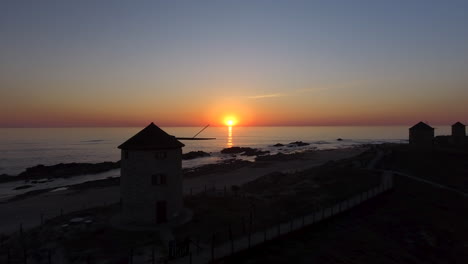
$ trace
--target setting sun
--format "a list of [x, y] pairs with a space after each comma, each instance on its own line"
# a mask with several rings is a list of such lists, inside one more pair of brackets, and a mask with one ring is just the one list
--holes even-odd
[[236, 119], [233, 117], [227, 117], [224, 119], [224, 123], [228, 126], [232, 126], [236, 124]]

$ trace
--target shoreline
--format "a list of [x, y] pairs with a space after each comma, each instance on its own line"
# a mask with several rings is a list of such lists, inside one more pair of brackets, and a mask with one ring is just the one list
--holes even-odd
[[[30, 228], [35, 226], [40, 223], [37, 219], [42, 215], [46, 218], [56, 217], [64, 208], [67, 212], [78, 211], [84, 209], [118, 202], [120, 198], [120, 187], [116, 184], [109, 186], [105, 185], [105, 180], [96, 185], [96, 182], [88, 182], [75, 189], [72, 188], [60, 191], [36, 193], [30, 196], [26, 195], [20, 199], [12, 199], [6, 200], [0, 203], [0, 208], [4, 216], [0, 222], [0, 233], [8, 233], [17, 230], [19, 222], [25, 228]], [[183, 188], [184, 195], [188, 195], [192, 192], [197, 193], [203, 192], [205, 185], [219, 189], [236, 185], [241, 185], [272, 172], [294, 172], [312, 167], [315, 167], [330, 162], [354, 157], [370, 149], [370, 147], [361, 146], [357, 147], [329, 150], [322, 150], [307, 154], [300, 159], [295, 160], [270, 162], [264, 163], [260, 166], [251, 164], [237, 169], [220, 172], [207, 173], [202, 176], [194, 177], [184, 177]]]
[[[26, 189], [22, 186], [27, 186], [30, 182], [22, 182], [20, 186], [13, 188], [13, 191], [17, 191], [17, 194], [0, 196], [0, 203], [19, 200], [29, 197], [51, 192], [58, 189], [66, 190], [78, 190], [116, 186], [119, 184], [115, 179], [121, 179], [117, 168], [103, 173], [116, 173], [113, 175], [109, 175], [104, 178], [98, 177], [102, 174], [79, 175], [65, 178], [54, 178], [38, 184], [45, 184], [57, 182], [63, 179], [63, 183], [50, 187], [38, 185], [29, 185]], [[274, 163], [281, 163], [291, 161], [307, 160], [310, 156], [339, 149], [332, 149], [330, 150], [307, 150], [288, 154], [256, 156], [255, 160], [251, 161], [235, 158], [231, 158], [219, 161], [215, 163], [206, 164], [195, 167], [183, 169], [183, 175], [184, 179], [202, 177], [206, 175], [218, 173], [222, 174], [230, 171], [245, 168], [257, 168], [266, 167]], [[67, 180], [71, 180], [76, 179], [81, 176], [87, 176], [92, 179], [93, 175], [99, 178], [71, 184], [67, 184]], [[339, 150], [356, 149], [364, 146], [351, 146], [353, 147], [343, 148]], [[18, 183], [23, 180], [19, 180]], [[8, 183], [14, 183], [14, 181]]]
[[[119, 177], [120, 161], [115, 162], [87, 163], [61, 163], [49, 166], [39, 165], [28, 168], [17, 176], [5, 175], [4, 173], [0, 179], [0, 203], [18, 196], [23, 196], [29, 193], [41, 193], [64, 187], [69, 187], [95, 181], [102, 181], [111, 178]], [[184, 177], [192, 178], [201, 176], [212, 173], [222, 173], [248, 166], [263, 166], [270, 162], [279, 162], [291, 160], [301, 159], [311, 153], [320, 153], [324, 151], [343, 149], [352, 149], [370, 145], [354, 145], [341, 148], [319, 150], [313, 147], [309, 148], [289, 148], [292, 152], [283, 153], [279, 151], [274, 154], [259, 149], [247, 147], [239, 148], [236, 147], [223, 149], [220, 153], [229, 152], [226, 154], [222, 154], [221, 158], [215, 162], [206, 164], [201, 161], [202, 165], [191, 167], [183, 168]], [[183, 154], [191, 160], [194, 160], [193, 156], [197, 154], [200, 159], [207, 157], [211, 158], [210, 153], [199, 151], [194, 151]], [[299, 142], [293, 142], [289, 144], [296, 144]]]

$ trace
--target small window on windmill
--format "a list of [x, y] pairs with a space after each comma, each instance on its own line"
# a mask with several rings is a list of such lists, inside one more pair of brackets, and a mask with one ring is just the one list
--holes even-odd
[[159, 160], [165, 159], [167, 157], [167, 153], [165, 152], [156, 152], [155, 154], [155, 158]]
[[152, 185], [166, 185], [167, 181], [166, 175], [164, 174], [155, 174], [153, 175], [152, 176]]

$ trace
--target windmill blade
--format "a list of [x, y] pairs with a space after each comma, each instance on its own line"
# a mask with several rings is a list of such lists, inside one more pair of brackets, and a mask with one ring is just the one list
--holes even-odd
[[194, 138], [198, 135], [208, 127], [209, 127], [209, 124], [207, 125], [197, 133], [192, 137]]
[[207, 128], [209, 127], [209, 124], [207, 125], [203, 128], [191, 138], [189, 137], [178, 137], [175, 139], [182, 140], [213, 140], [217, 138], [196, 138], [196, 136], [200, 134], [202, 132]]
[[214, 140], [217, 138], [199, 138], [183, 137], [176, 137], [177, 140]]

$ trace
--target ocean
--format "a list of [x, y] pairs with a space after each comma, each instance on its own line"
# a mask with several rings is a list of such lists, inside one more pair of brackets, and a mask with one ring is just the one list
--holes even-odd
[[[0, 174], [16, 175], [28, 168], [39, 164], [52, 165], [60, 163], [83, 162], [96, 163], [106, 161], [116, 161], [120, 159], [120, 150], [116, 147], [138, 132], [142, 127], [124, 128], [0, 128]], [[301, 148], [281, 148], [281, 152], [289, 152], [301, 150], [305, 148], [330, 149], [344, 147], [358, 144], [390, 142], [405, 142], [408, 138], [408, 127], [398, 126], [356, 126], [352, 127], [336, 126], [306, 126], [298, 127], [209, 127], [197, 137], [214, 137], [216, 140], [198, 141], [182, 141], [187, 146], [183, 148], [184, 153], [199, 150], [212, 153], [212, 157], [183, 161], [183, 167], [192, 167], [216, 162], [224, 157], [219, 152], [224, 148], [234, 146], [246, 146], [270, 151], [274, 154], [280, 149], [272, 146], [277, 143], [286, 144], [295, 141], [302, 141], [312, 144]], [[167, 132], [178, 137], [192, 137], [202, 128], [198, 127], [161, 127]], [[437, 134], [449, 134], [449, 127], [437, 127]], [[341, 137], [343, 141], [336, 141]]]

